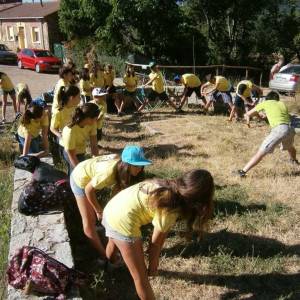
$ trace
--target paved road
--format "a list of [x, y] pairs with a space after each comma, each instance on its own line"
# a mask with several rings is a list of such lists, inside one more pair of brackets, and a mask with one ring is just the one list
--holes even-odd
[[19, 70], [16, 66], [0, 65], [0, 71], [6, 73], [11, 79], [16, 86], [19, 82], [27, 83], [29, 87], [32, 94], [33, 98], [39, 95], [43, 92], [47, 91], [53, 87], [58, 80], [58, 74], [39, 74], [32, 70], [24, 69]]
[[[54, 87], [59, 78], [57, 74], [39, 74], [32, 70], [24, 69], [18, 69], [17, 66], [4, 65], [0, 65], [0, 71], [6, 73], [10, 77], [12, 81], [15, 86], [20, 82], [28, 84], [33, 98], [37, 97], [42, 93], [49, 90]], [[14, 118], [13, 107], [12, 109], [10, 97], [8, 101], [7, 115], [6, 117], [7, 121], [12, 121]]]

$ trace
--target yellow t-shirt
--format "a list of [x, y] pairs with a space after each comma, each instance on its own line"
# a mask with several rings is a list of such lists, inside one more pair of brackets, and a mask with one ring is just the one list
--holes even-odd
[[105, 99], [105, 97], [100, 97], [102, 98], [95, 99], [92, 101], [91, 102], [96, 104], [99, 108], [100, 109], [100, 113], [98, 117], [97, 124], [97, 129], [99, 129], [103, 128], [103, 127], [105, 116], [107, 112], [107, 103]]
[[52, 114], [53, 114], [58, 111], [58, 110], [60, 107], [58, 99], [58, 93], [61, 87], [64, 86], [66, 87], [70, 85], [70, 84], [65, 82], [63, 79], [59, 79], [59, 80], [56, 85], [54, 91], [54, 96], [52, 106]]
[[11, 80], [6, 74], [2, 74], [0, 79], [1, 79], [0, 87], [3, 91], [7, 91], [8, 92], [14, 89], [14, 86]]
[[141, 237], [141, 226], [152, 223], [155, 228], [162, 232], [168, 232], [175, 223], [179, 216], [178, 211], [174, 211], [168, 212], [164, 210], [150, 207], [149, 202], [149, 193], [159, 186], [150, 181], [146, 181], [132, 186], [120, 192], [109, 201], [104, 210], [104, 215], [107, 222], [110, 227], [121, 234], [130, 237]]
[[75, 182], [80, 188], [84, 189], [91, 180], [91, 185], [98, 190], [108, 187], [112, 186], [117, 183], [116, 173], [117, 169], [116, 167], [119, 160], [117, 155], [111, 154], [113, 155], [106, 155], [100, 156], [85, 160], [77, 165], [73, 171], [71, 175]]
[[16, 90], [17, 94], [18, 94], [24, 90], [27, 90], [28, 89], [28, 85], [24, 83], [18, 83], [16, 87]]
[[42, 117], [42, 118], [35, 120], [36, 119], [31, 119], [29, 124], [22, 124], [21, 122], [18, 128], [18, 135], [21, 137], [25, 138], [29, 134], [34, 138], [38, 137], [43, 127], [48, 127], [49, 125], [49, 119], [47, 111], [46, 113], [45, 111]]
[[115, 78], [115, 73], [113, 69], [111, 72], [106, 72], [105, 70], [104, 75], [104, 84], [105, 86], [109, 86], [109, 87], [113, 86], [113, 82]]
[[123, 81], [126, 86], [125, 89], [129, 92], [135, 92], [137, 88], [138, 82], [138, 78], [135, 76], [127, 76], [127, 74], [125, 74], [123, 78]]
[[230, 87], [230, 83], [229, 82], [225, 77], [221, 76], [215, 76], [216, 81], [215, 83], [217, 90], [221, 92], [225, 92], [229, 91]]
[[60, 130], [58, 131], [62, 131], [65, 126], [72, 121], [72, 116], [76, 108], [77, 107], [65, 107], [53, 114], [51, 120], [51, 127]]
[[182, 77], [182, 83], [186, 86], [192, 88], [199, 87], [201, 84], [201, 82], [199, 78], [194, 74], [183, 74]]
[[92, 88], [89, 80], [85, 80], [81, 79], [79, 83], [79, 87], [81, 92], [81, 95], [86, 96], [91, 96]]
[[156, 92], [160, 94], [163, 92], [164, 92], [164, 85], [163, 76], [161, 72], [160, 71], [156, 72], [154, 72], [152, 71], [149, 75], [150, 80], [154, 79], [152, 83], [152, 89]]
[[72, 126], [74, 127], [70, 127], [66, 126], [63, 128], [62, 135], [62, 144], [65, 150], [75, 150], [77, 155], [78, 154], [84, 154], [86, 151], [86, 146], [87, 142], [91, 136], [95, 136], [97, 134], [97, 130], [96, 125], [94, 126], [89, 126], [81, 127], [77, 125]]
[[92, 72], [90, 75], [90, 83], [93, 88], [103, 88], [105, 86], [104, 81], [104, 72], [102, 71], [98, 71], [97, 74], [97, 78]]
[[248, 80], [243, 80], [242, 82], [241, 80], [237, 86], [237, 91], [239, 90], [239, 86], [242, 84], [246, 85], [247, 87], [243, 93], [243, 96], [247, 98], [250, 97], [251, 97], [251, 92], [253, 85], [254, 84], [250, 81]]
[[267, 100], [258, 104], [255, 108], [257, 112], [264, 111], [265, 111], [268, 120], [271, 127], [273, 128], [277, 126], [283, 124], [287, 124], [287, 126], [290, 122], [290, 118], [287, 107], [286, 106], [284, 102], [273, 100]]

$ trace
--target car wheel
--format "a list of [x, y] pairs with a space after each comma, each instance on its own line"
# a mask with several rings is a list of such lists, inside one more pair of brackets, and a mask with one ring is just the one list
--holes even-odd
[[36, 64], [35, 69], [36, 72], [39, 73], [41, 72], [40, 67], [40, 65], [38, 64]]
[[19, 69], [23, 69], [24, 68], [21, 60], [19, 60], [18, 63], [18, 67]]

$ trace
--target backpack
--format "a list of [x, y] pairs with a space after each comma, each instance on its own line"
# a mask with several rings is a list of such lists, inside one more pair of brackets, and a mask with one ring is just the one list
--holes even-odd
[[33, 173], [33, 180], [40, 182], [51, 182], [53, 183], [63, 179], [67, 179], [67, 174], [64, 172], [56, 169], [48, 163], [42, 162], [36, 168]]
[[40, 160], [38, 157], [31, 155], [24, 155], [26, 156], [21, 156], [14, 160], [14, 167], [17, 168], [28, 171], [32, 173], [33, 173], [35, 169], [39, 166], [40, 162]]
[[36, 292], [54, 296], [58, 299], [65, 299], [65, 294], [74, 286], [80, 286], [84, 284], [86, 280], [86, 276], [82, 273], [68, 267], [62, 263], [51, 257], [41, 250], [37, 248], [28, 246], [23, 246], [11, 259], [6, 273], [8, 282], [12, 286], [17, 289], [23, 289], [26, 294]]
[[27, 185], [24, 188], [22, 192], [19, 197], [18, 204], [18, 211], [22, 214], [27, 215], [34, 215], [32, 216], [43, 214], [62, 212], [64, 207], [64, 203], [69, 199], [74, 200], [74, 196], [70, 187], [69, 181], [64, 179], [56, 182], [42, 182], [32, 181]]

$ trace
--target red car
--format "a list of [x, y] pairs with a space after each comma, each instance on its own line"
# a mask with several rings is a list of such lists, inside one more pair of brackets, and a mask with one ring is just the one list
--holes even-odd
[[18, 66], [20, 69], [25, 68], [29, 68], [34, 70], [38, 73], [48, 71], [57, 71], [61, 66], [61, 60], [57, 57], [54, 56], [50, 51], [41, 49], [32, 49], [24, 48], [17, 54], [18, 58]]

